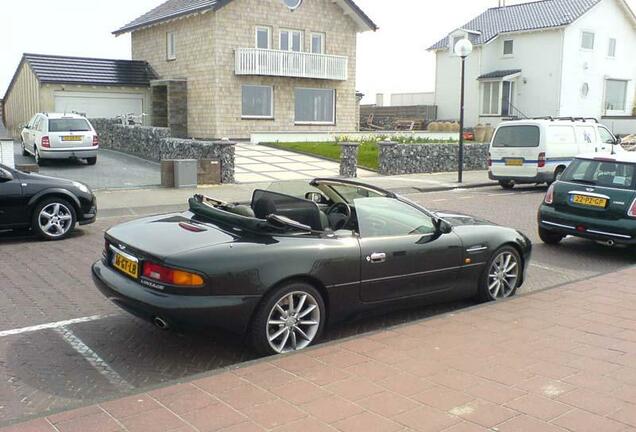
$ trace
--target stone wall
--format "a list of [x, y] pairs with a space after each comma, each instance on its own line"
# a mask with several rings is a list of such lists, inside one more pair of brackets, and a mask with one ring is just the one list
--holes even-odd
[[[458, 144], [399, 144], [392, 142], [384, 142], [379, 144], [379, 174], [384, 175], [395, 175], [421, 173], [447, 172], [457, 170], [458, 162]], [[489, 144], [467, 143], [464, 148], [464, 170], [487, 170], [487, 164], [489, 148]]]
[[157, 127], [135, 126], [125, 126], [112, 119], [90, 119], [100, 139], [100, 146], [104, 148], [119, 151], [137, 156], [144, 159], [159, 162], [164, 159], [218, 159], [221, 164], [221, 173], [222, 183], [233, 183], [235, 179], [235, 143], [230, 141], [205, 141], [175, 138], [170, 136], [170, 129]]
[[340, 144], [341, 148], [340, 169], [340, 176], [348, 178], [353, 178], [357, 177], [357, 165], [360, 143], [350, 142], [344, 142]]

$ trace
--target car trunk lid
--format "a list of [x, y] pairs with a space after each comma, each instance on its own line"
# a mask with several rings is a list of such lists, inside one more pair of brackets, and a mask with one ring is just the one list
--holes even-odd
[[152, 256], [163, 260], [169, 256], [187, 251], [235, 241], [237, 236], [222, 230], [217, 226], [192, 219], [190, 213], [155, 216], [122, 224], [107, 230], [107, 237], [115, 247], [123, 246], [134, 255]]

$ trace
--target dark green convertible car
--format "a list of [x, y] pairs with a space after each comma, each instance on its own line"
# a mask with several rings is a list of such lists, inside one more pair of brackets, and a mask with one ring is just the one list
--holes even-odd
[[278, 183], [268, 190], [255, 190], [250, 203], [228, 203], [201, 196], [190, 199], [188, 212], [155, 216], [115, 226], [106, 232], [104, 256], [92, 268], [95, 283], [105, 296], [124, 309], [153, 323], [161, 329], [191, 326], [220, 327], [237, 333], [248, 334], [254, 347], [262, 353], [283, 353], [303, 349], [317, 340], [326, 324], [349, 319], [371, 310], [384, 311], [394, 308], [469, 297], [492, 301], [511, 297], [523, 282], [531, 251], [531, 242], [520, 232], [465, 215], [432, 212], [396, 194], [369, 185], [338, 179], [317, 179], [309, 183]]
[[636, 245], [636, 153], [622, 151], [614, 154], [594, 154], [578, 156], [569, 166], [558, 181], [549, 188], [544, 201], [539, 210], [538, 218], [540, 238], [547, 244], [557, 244], [567, 236], [575, 236], [594, 240], [612, 246], [616, 244]]

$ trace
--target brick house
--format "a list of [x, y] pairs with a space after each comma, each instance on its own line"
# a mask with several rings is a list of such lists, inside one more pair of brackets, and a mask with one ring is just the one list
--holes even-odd
[[357, 33], [378, 29], [369, 17], [351, 0], [169, 0], [114, 32], [115, 36], [131, 32], [133, 60], [145, 60], [160, 78], [151, 82], [152, 123], [156, 126], [170, 126], [176, 135], [204, 138], [248, 138], [251, 132], [276, 131], [318, 131], [345, 132], [357, 129], [356, 62]]

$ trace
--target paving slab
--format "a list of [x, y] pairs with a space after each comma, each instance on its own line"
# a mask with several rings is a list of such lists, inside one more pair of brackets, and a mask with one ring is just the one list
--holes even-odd
[[[159, 389], [56, 414], [0, 429], [4, 432], [79, 430], [262, 430], [389, 431], [417, 430], [437, 432], [450, 431], [634, 431], [636, 427], [636, 370], [633, 365], [636, 354], [636, 283], [636, 267], [619, 272], [434, 317], [319, 346], [299, 353], [262, 359]], [[527, 325], [538, 317], [548, 332], [531, 332]], [[612, 351], [614, 356], [598, 358], [596, 350]], [[615, 382], [615, 386], [599, 386], [604, 380]], [[518, 376], [518, 381], [506, 379], [509, 375]], [[501, 378], [492, 370], [502, 370]]]

